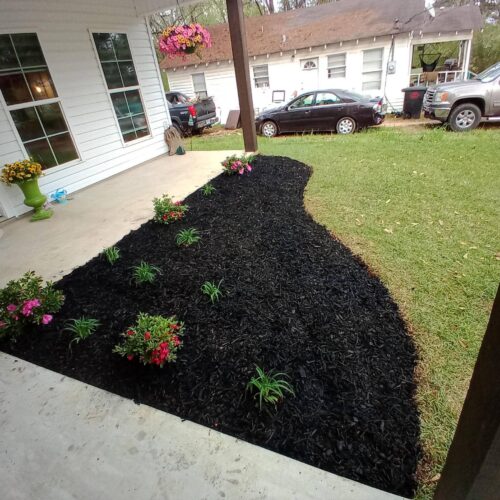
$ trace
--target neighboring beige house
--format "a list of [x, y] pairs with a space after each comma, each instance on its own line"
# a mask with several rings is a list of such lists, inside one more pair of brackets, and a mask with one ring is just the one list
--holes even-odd
[[[281, 99], [288, 100], [296, 92], [320, 88], [338, 88], [349, 89], [373, 96], [385, 96], [389, 110], [401, 110], [403, 98], [402, 87], [425, 81], [449, 81], [466, 78], [469, 65], [473, 30], [483, 26], [479, 7], [472, 5], [436, 10], [434, 18], [426, 8], [424, 0], [341, 0], [320, 6], [246, 19], [247, 40], [255, 112]], [[166, 71], [171, 89], [193, 95], [214, 97], [220, 119], [223, 124], [230, 109], [238, 109], [238, 103], [228, 24], [209, 26], [213, 41], [213, 48], [204, 50], [200, 55], [191, 55], [184, 59], [163, 59], [160, 64], [162, 71]], [[415, 68], [414, 46], [422, 47], [424, 62], [433, 62], [436, 53], [442, 52], [441, 62], [445, 59], [445, 47], [442, 42], [455, 42], [453, 48], [454, 60], [447, 66], [442, 64], [424, 75], [422, 64]]]

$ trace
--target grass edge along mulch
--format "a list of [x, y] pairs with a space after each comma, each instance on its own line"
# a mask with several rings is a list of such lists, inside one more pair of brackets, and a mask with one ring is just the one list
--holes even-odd
[[[16, 344], [2, 346], [8, 352], [61, 373], [215, 429], [323, 469], [403, 496], [411, 496], [416, 488], [415, 473], [420, 451], [418, 414], [414, 397], [415, 348], [396, 305], [382, 283], [347, 249], [304, 211], [303, 195], [311, 170], [303, 164], [283, 157], [257, 157], [251, 175], [215, 178], [215, 194], [206, 198], [198, 191], [185, 199], [190, 208], [184, 220], [165, 226], [148, 222], [116, 243], [122, 256], [112, 267], [100, 255], [65, 277], [58, 284], [66, 294], [66, 304], [52, 324], [21, 336]], [[186, 324], [186, 335], [177, 362], [162, 369], [146, 367], [113, 354], [112, 349], [140, 311], [153, 314], [176, 315]], [[246, 387], [257, 366], [287, 373], [295, 392], [276, 407], [261, 411]], [[84, 316], [98, 318], [102, 327], [88, 339], [68, 349], [69, 339], [63, 328], [68, 319]], [[151, 285], [136, 286], [130, 282], [131, 267], [143, 259], [163, 270], [161, 276]], [[179, 230], [196, 226], [202, 237], [200, 243], [188, 248], [178, 248], [174, 239]], [[222, 280], [223, 297], [213, 305], [199, 292], [202, 282]]]

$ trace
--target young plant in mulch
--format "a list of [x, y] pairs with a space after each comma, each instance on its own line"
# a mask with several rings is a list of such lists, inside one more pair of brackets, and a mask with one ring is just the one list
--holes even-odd
[[73, 319], [69, 320], [66, 325], [65, 330], [70, 332], [73, 334], [73, 338], [70, 343], [70, 347], [73, 342], [78, 343], [86, 339], [95, 332], [100, 325], [100, 323], [97, 319], [82, 317], [81, 318]]
[[212, 303], [213, 305], [217, 301], [222, 297], [222, 293], [220, 289], [221, 284], [222, 280], [217, 284], [207, 281], [201, 286], [201, 290], [203, 294], [207, 295]]
[[103, 252], [104, 257], [106, 258], [109, 263], [109, 264], [113, 265], [120, 257], [120, 250], [116, 246], [112, 246], [104, 249]]
[[158, 274], [161, 274], [161, 269], [142, 260], [139, 265], [133, 267], [133, 278], [136, 284], [153, 283], [155, 280]]
[[236, 155], [233, 155], [228, 157], [221, 163], [223, 167], [224, 172], [229, 175], [239, 174], [240, 175], [251, 172], [253, 167], [252, 167], [251, 163], [253, 160], [253, 156], [246, 157], [245, 155], [240, 156]]
[[154, 316], [144, 313], [139, 313], [136, 324], [130, 327], [126, 332], [122, 334], [123, 342], [115, 346], [113, 352], [125, 357], [130, 361], [137, 359], [141, 362], [146, 365], [150, 364], [162, 367], [167, 363], [175, 361], [177, 356], [177, 351], [183, 346], [180, 338], [184, 330], [184, 324], [176, 320], [175, 316], [170, 317]]
[[247, 390], [255, 392], [254, 398], [259, 397], [259, 408], [262, 409], [262, 404], [264, 403], [274, 405], [276, 408], [277, 403], [283, 400], [286, 392], [292, 395], [295, 395], [293, 388], [288, 381], [284, 380], [284, 377], [289, 377], [283, 373], [275, 373], [273, 369], [266, 373], [262, 368], [256, 366], [257, 376], [252, 377], [247, 386]]
[[154, 221], [158, 223], [167, 224], [174, 222], [183, 218], [189, 207], [181, 201], [173, 202], [171, 198], [167, 195], [163, 195], [162, 197], [153, 199], [154, 213]]
[[197, 229], [193, 228], [184, 229], [179, 232], [176, 236], [176, 242], [178, 246], [184, 246], [186, 247], [191, 245], [200, 241], [201, 237]]
[[0, 290], [0, 338], [7, 336], [14, 336], [22, 332], [23, 327], [32, 324], [36, 325], [45, 324], [49, 324], [53, 318], [53, 314], [59, 311], [64, 301], [64, 296], [62, 292], [55, 289], [51, 282], [47, 282], [43, 286], [43, 279], [35, 274], [32, 270], [23, 275], [23, 277], [17, 280], [12, 280], [7, 283], [6, 287]]
[[210, 183], [206, 183], [201, 189], [202, 194], [205, 196], [211, 196], [216, 190], [216, 188]]

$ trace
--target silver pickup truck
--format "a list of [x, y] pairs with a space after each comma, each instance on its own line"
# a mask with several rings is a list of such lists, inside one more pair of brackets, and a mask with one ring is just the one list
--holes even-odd
[[478, 75], [474, 79], [450, 83], [444, 83], [428, 89], [424, 97], [423, 106], [425, 117], [439, 120], [448, 123], [451, 129], [455, 131], [468, 131], [477, 127], [481, 121], [500, 121], [500, 61]]

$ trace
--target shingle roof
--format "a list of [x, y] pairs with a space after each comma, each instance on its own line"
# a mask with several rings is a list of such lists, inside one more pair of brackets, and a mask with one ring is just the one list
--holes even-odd
[[[483, 20], [478, 6], [470, 5], [436, 10], [436, 17], [432, 18], [425, 9], [423, 0], [340, 0], [314, 7], [299, 9], [271, 15], [250, 17], [245, 19], [248, 51], [250, 56], [311, 47], [343, 41], [415, 31], [426, 33], [449, 32], [481, 28]], [[227, 60], [232, 59], [232, 55], [228, 24], [219, 24], [208, 27], [212, 37], [212, 47], [201, 52], [201, 59], [196, 55], [189, 55], [185, 58], [164, 58], [160, 64], [162, 69], [166, 69], [193, 64]]]

